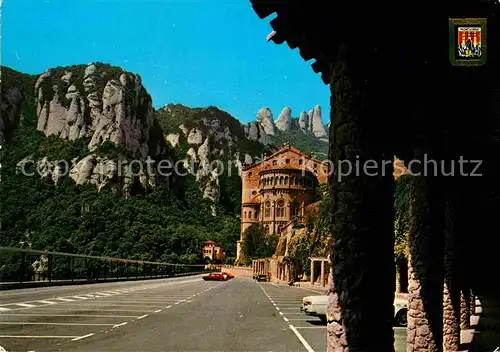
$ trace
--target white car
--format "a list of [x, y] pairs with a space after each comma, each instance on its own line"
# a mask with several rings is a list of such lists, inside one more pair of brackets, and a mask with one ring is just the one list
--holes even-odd
[[[308, 296], [303, 298], [302, 303], [300, 310], [307, 315], [314, 316], [320, 318], [323, 322], [327, 322], [327, 317], [328, 295], [322, 295], [320, 296]], [[394, 319], [397, 325], [402, 326], [407, 326], [407, 318], [408, 304], [407, 300], [401, 299], [394, 299]]]

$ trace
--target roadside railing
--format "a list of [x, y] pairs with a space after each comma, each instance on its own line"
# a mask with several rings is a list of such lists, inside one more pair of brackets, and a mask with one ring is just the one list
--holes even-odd
[[47, 285], [109, 281], [149, 279], [199, 274], [214, 270], [209, 268], [204, 265], [190, 265], [166, 263], [95, 256], [8, 247], [0, 247], [0, 290], [15, 287]]

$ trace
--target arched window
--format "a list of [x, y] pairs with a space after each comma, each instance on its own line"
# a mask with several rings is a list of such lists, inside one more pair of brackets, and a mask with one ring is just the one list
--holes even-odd
[[288, 177], [287, 175], [284, 179], [284, 185], [287, 185], [288, 183]]
[[296, 186], [299, 185], [299, 177], [296, 177], [295, 180], [295, 184]]
[[284, 178], [282, 175], [279, 180], [279, 184], [281, 185], [284, 184]]
[[300, 209], [297, 203], [295, 202], [294, 201], [291, 205], [291, 214], [292, 218], [296, 218], [300, 216]]
[[245, 210], [244, 214], [244, 218], [248, 217], [247, 216], [247, 212]]
[[252, 217], [252, 213], [253, 212], [249, 211], [248, 216], [251, 220]]
[[274, 180], [274, 185], [277, 185], [278, 183], [278, 177], [275, 177]]
[[268, 218], [271, 216], [271, 206], [270, 201], [267, 201], [265, 204], [265, 217]]
[[269, 233], [269, 225], [265, 225], [264, 227], [264, 231], [266, 234]]
[[277, 216], [280, 217], [284, 217], [285, 215], [285, 202], [283, 200], [279, 200], [277, 203]]
[[290, 185], [294, 185], [295, 179], [296, 178], [292, 176], [291, 178], [290, 176]]
[[256, 220], [258, 217], [258, 211], [255, 211], [254, 216]]

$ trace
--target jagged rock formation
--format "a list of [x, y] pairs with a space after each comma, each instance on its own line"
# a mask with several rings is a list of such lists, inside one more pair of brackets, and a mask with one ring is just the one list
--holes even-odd
[[266, 107], [264, 107], [259, 110], [257, 114], [257, 120], [260, 125], [263, 129], [266, 134], [270, 136], [274, 136], [276, 132], [276, 127], [274, 122], [272, 113], [270, 109]]
[[278, 119], [276, 123], [276, 128], [284, 132], [290, 132], [292, 129], [292, 123], [293, 123], [291, 114], [292, 112], [290, 107], [285, 107], [280, 114]]
[[118, 68], [105, 65], [92, 63], [85, 67], [81, 65], [63, 69], [51, 69], [39, 76], [35, 86], [37, 110], [37, 129], [43, 132], [46, 136], [55, 135], [65, 139], [74, 140], [84, 137], [90, 137], [89, 149], [92, 151], [105, 141], [109, 141], [118, 146], [122, 146], [144, 159], [151, 152], [149, 148], [150, 130], [153, 124], [153, 111], [151, 98], [143, 86], [139, 75], [128, 73]]
[[323, 123], [321, 106], [317, 105], [308, 112], [303, 111], [298, 118], [293, 118], [291, 108], [285, 106], [275, 123], [272, 118], [272, 113], [269, 108], [265, 107], [259, 110], [257, 114], [257, 120], [249, 123], [245, 128], [245, 133], [249, 139], [254, 140], [267, 145], [270, 145], [276, 142], [276, 137], [279, 137], [278, 140], [287, 138], [287, 135], [297, 132], [302, 132], [307, 135], [309, 135], [321, 142], [328, 142], [328, 136], [327, 129]]

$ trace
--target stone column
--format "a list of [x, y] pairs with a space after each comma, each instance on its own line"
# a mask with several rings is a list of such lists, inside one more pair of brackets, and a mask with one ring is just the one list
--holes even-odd
[[[456, 243], [453, 223], [454, 219], [453, 204], [452, 196], [453, 190], [448, 190], [445, 208], [445, 242], [444, 257], [445, 277], [443, 295], [443, 351], [458, 351], [460, 343], [460, 290], [458, 278], [458, 259], [457, 254], [458, 250]], [[450, 179], [449, 183], [453, 182]]]
[[315, 260], [311, 259], [310, 271], [311, 273], [310, 277], [310, 281], [311, 285], [314, 285], [314, 279], [315, 281], [314, 272], [314, 264]]
[[469, 293], [470, 298], [469, 302], [470, 306], [470, 314], [471, 316], [475, 315], [476, 311], [476, 298], [474, 292], [471, 290], [469, 290], [470, 294]]
[[320, 279], [321, 287], [325, 287], [325, 263], [322, 259], [321, 264], [321, 270]]
[[395, 291], [396, 293], [400, 293], [401, 291], [400, 274], [400, 268], [398, 264], [396, 262], [395, 267], [396, 273], [395, 277], [396, 283], [396, 289]]
[[470, 294], [469, 290], [463, 290], [462, 288], [460, 296], [460, 329], [465, 330], [469, 329], [470, 327], [470, 302], [469, 304], [470, 298]]
[[341, 314], [341, 310], [338, 297], [333, 280], [333, 270], [330, 270], [330, 273], [328, 277], [328, 288], [329, 286], [328, 294], [329, 296], [327, 312], [328, 321], [327, 322], [327, 341], [326, 352], [348, 352], [346, 333]]
[[[436, 177], [414, 176], [411, 183], [411, 199], [410, 207], [411, 211], [409, 240], [410, 246], [410, 256], [408, 265], [409, 279], [408, 289], [409, 293], [408, 305], [407, 352], [434, 352], [441, 351], [443, 343], [443, 285], [444, 279], [443, 264], [444, 230], [444, 202], [441, 192], [441, 188]], [[413, 174], [422, 174], [421, 163], [411, 170]], [[418, 153], [416, 158], [423, 159], [423, 153]], [[433, 157], [428, 155], [428, 159], [436, 159]]]
[[[342, 312], [340, 321], [337, 314], [332, 317], [337, 328], [344, 325], [349, 351], [394, 351], [394, 336], [393, 325], [395, 280], [394, 253], [394, 221], [393, 136], [392, 112], [388, 114], [384, 123], [372, 117], [382, 116], [390, 105], [387, 94], [382, 94], [392, 75], [387, 74], [391, 68], [387, 62], [376, 59], [383, 57], [372, 53], [386, 50], [379, 46], [361, 45], [355, 43], [362, 38], [355, 39], [357, 34], [352, 33], [339, 47], [331, 73], [331, 102], [330, 155], [335, 169], [329, 179], [332, 202], [333, 244], [331, 251], [335, 289]], [[371, 170], [355, 169], [355, 165], [373, 165], [373, 160], [378, 167], [374, 174]], [[329, 333], [328, 347], [332, 345], [334, 337]], [[374, 61], [365, 58], [370, 56]]]

